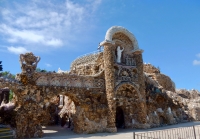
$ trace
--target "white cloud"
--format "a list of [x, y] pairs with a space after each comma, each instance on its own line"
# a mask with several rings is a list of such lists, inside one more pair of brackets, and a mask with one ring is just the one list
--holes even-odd
[[45, 65], [48, 67], [52, 67], [52, 65], [47, 63]]
[[40, 42], [45, 39], [44, 38], [44, 37], [35, 33], [33, 32], [35, 31], [27, 30], [17, 30], [7, 26], [8, 25], [2, 24], [1, 23], [1, 28], [3, 32], [4, 30], [6, 35], [7, 33], [11, 38], [15, 38], [17, 40], [21, 40], [19, 39], [25, 40], [29, 42], [37, 42], [35, 43]]
[[63, 46], [75, 40], [74, 38], [80, 37], [83, 32], [87, 32], [90, 25], [93, 21], [94, 15], [93, 17], [95, 11], [101, 3], [101, 0], [97, 0], [93, 1], [91, 0], [87, 0], [83, 3], [79, 3], [70, 0], [66, 0], [65, 2], [49, 0], [45, 1], [32, 0], [20, 3], [9, 2], [10, 7], [1, 7], [0, 5], [1, 11], [2, 21], [0, 25], [0, 38], [2, 33], [2, 35], [7, 42], [15, 45], [19, 45], [28, 46], [25, 48], [31, 50], [34, 45], [34, 50], [42, 51], [47, 49], [43, 47], [50, 47], [54, 49]]
[[44, 42], [46, 43], [44, 44], [51, 46], [56, 46], [54, 47], [58, 46], [62, 46], [63, 44], [63, 42], [59, 39], [52, 39]]
[[26, 41], [30, 43], [32, 42], [33, 43], [43, 43], [44, 45], [51, 46], [62, 46], [63, 44], [62, 40], [53, 38], [50, 39], [42, 35], [41, 35], [35, 31], [27, 30], [16, 30], [12, 28], [8, 27], [5, 25], [1, 25], [3, 29], [5, 32], [5, 34], [9, 34], [10, 36], [11, 37], [7, 40], [10, 42], [16, 42], [21, 40]]
[[193, 63], [193, 65], [200, 65], [200, 60], [194, 60]]
[[6, 40], [11, 43], [17, 43], [18, 41], [18, 39], [16, 38], [12, 38], [12, 37]]
[[196, 56], [200, 58], [200, 54], [199, 52]]
[[43, 43], [44, 45], [51, 46], [62, 46], [63, 44], [61, 40], [59, 39], [54, 39], [56, 38], [50, 39], [46, 37], [45, 39], [45, 36], [41, 35], [35, 31], [29, 30], [18, 30], [11, 28], [4, 24], [2, 25], [0, 24], [2, 28], [6, 35], [7, 34], [11, 37], [7, 40], [10, 42], [16, 42], [21, 40], [25, 41], [29, 43]]
[[20, 54], [28, 52], [28, 50], [26, 48], [22, 47], [16, 47], [10, 46], [12, 47], [7, 47], [7, 50], [12, 53], [16, 54]]

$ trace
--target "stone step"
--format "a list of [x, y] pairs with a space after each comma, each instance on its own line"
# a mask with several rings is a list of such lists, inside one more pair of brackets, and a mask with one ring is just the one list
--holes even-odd
[[10, 130], [8, 131], [0, 132], [0, 136], [3, 134], [12, 134], [12, 131]]
[[11, 129], [10, 128], [2, 127], [0, 129], [0, 139], [13, 138], [13, 133]]
[[9, 128], [0, 128], [0, 133], [4, 131], [9, 131], [11, 129]]
[[0, 136], [0, 139], [11, 138], [12, 139], [13, 137], [13, 135], [6, 135], [4, 136]]

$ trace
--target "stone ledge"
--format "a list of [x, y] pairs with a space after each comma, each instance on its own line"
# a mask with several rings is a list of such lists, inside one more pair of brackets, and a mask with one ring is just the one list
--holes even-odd
[[117, 128], [115, 127], [111, 128], [106, 128], [106, 131], [110, 133], [116, 133], [117, 132]]

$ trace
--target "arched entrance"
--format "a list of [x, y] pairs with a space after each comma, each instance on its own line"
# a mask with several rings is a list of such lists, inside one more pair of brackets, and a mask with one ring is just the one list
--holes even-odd
[[167, 122], [167, 121], [165, 117], [161, 115], [162, 116], [159, 116], [160, 125], [162, 126], [168, 123]]
[[136, 122], [137, 123], [142, 123], [143, 115], [143, 108], [141, 104], [142, 100], [141, 101], [141, 96], [136, 86], [133, 84], [129, 82], [124, 82], [120, 84], [115, 88], [116, 107], [116, 127], [119, 128], [123, 127], [128, 128], [133, 128]]
[[[73, 100], [68, 96], [64, 95], [58, 95], [53, 97], [48, 101], [48, 106], [46, 107], [50, 117], [50, 120], [50, 121], [46, 123], [52, 125], [61, 125], [62, 127], [61, 123], [61, 119], [57, 118], [59, 117], [61, 118], [64, 117], [69, 117], [71, 118], [74, 113], [75, 115], [76, 110], [75, 109], [75, 104]], [[49, 119], [45, 119], [48, 120], [49, 120]]]
[[[65, 136], [73, 134], [74, 129], [73, 118], [73, 117], [76, 113], [76, 106], [73, 100], [70, 96], [63, 94], [59, 93], [59, 94], [52, 97], [49, 101], [48, 111], [50, 118], [50, 119], [45, 125], [44, 123], [42, 129], [44, 133], [43, 137], [49, 137], [62, 135]], [[46, 118], [47, 120], [49, 119], [47, 118]]]
[[116, 127], [119, 128], [124, 128], [124, 123], [125, 125], [124, 118], [124, 113], [121, 107], [117, 107], [116, 110]]

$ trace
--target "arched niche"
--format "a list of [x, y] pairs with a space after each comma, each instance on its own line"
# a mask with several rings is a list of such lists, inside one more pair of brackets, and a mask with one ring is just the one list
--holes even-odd
[[125, 96], [130, 97], [134, 97], [134, 95], [138, 95], [137, 96], [140, 102], [140, 100], [142, 100], [141, 94], [139, 92], [137, 85], [133, 83], [129, 82], [122, 82], [124, 83], [120, 83], [120, 84], [116, 86], [115, 91], [115, 95], [119, 93], [118, 92], [123, 90], [126, 89], [130, 90], [131, 92], [130, 96], [128, 95]]
[[112, 27], [108, 29], [105, 36], [105, 40], [99, 44], [102, 46], [106, 43], [108, 43], [115, 44], [117, 40], [114, 38], [113, 37], [117, 35], [115, 34], [122, 34], [128, 38], [131, 41], [132, 49], [133, 47], [132, 52], [143, 52], [143, 50], [139, 49], [138, 43], [134, 35], [126, 29], [124, 27], [118, 26], [112, 26]]

